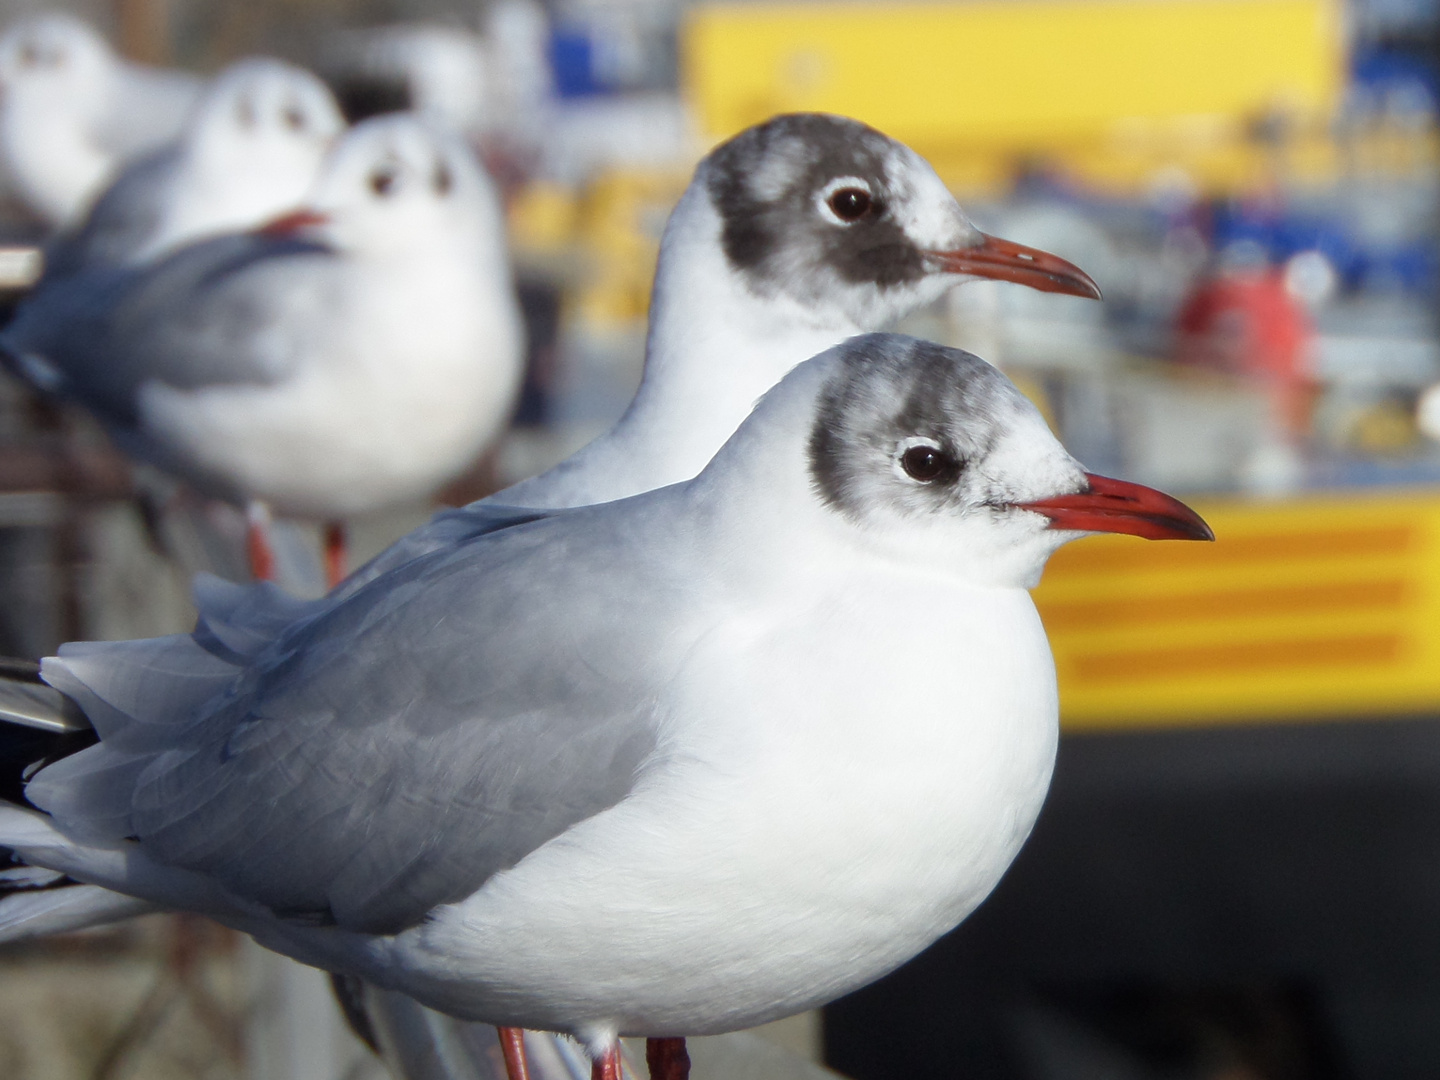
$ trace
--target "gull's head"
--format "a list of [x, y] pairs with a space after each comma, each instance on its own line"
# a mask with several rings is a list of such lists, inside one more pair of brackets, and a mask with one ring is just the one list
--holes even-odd
[[57, 12], [49, 12], [21, 19], [11, 24], [0, 38], [0, 86], [7, 98], [13, 96], [62, 106], [80, 97], [87, 98], [104, 93], [103, 80], [116, 61], [108, 44], [94, 28], [77, 17]]
[[1096, 284], [1075, 266], [1052, 255], [980, 233], [930, 166], [916, 152], [855, 120], [824, 114], [783, 115], [741, 133], [711, 152], [697, 173], [721, 222], [721, 242], [730, 271], [739, 275], [751, 292], [762, 297], [784, 296], [814, 311], [819, 321], [877, 329], [935, 298], [963, 278], [987, 278], [1016, 282], [1041, 290], [1099, 298]]
[[860, 531], [864, 543], [905, 559], [945, 567], [987, 585], [1034, 585], [1049, 555], [1064, 543], [1091, 532], [1125, 533], [1151, 539], [1213, 539], [1209, 529], [1189, 507], [1152, 489], [1087, 473], [1061, 446], [1034, 405], [998, 370], [970, 353], [895, 334], [870, 334], [848, 340], [817, 359], [820, 380], [805, 452], [811, 490], [826, 512]]
[[477, 245], [501, 243], [504, 225], [493, 184], [462, 140], [411, 114], [393, 114], [368, 119], [347, 131], [332, 148], [303, 211], [275, 221], [261, 230], [272, 235], [302, 231], [352, 254], [387, 258], [410, 254], [432, 256], [442, 251], [473, 252]]
[[302, 68], [270, 58], [249, 58], [229, 66], [215, 78], [200, 101], [183, 137], [187, 148], [201, 166], [222, 175], [289, 179], [299, 186], [295, 196], [297, 202], [311, 185], [329, 146], [345, 125], [332, 94], [320, 79]]

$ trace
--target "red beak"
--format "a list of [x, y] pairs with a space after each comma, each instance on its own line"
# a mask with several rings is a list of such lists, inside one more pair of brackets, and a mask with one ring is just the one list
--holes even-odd
[[1048, 517], [1051, 529], [1096, 532], [1123, 533], [1154, 540], [1214, 540], [1213, 532], [1200, 516], [1180, 501], [1151, 488], [1094, 474], [1087, 474], [1089, 491], [1016, 505]]
[[279, 216], [253, 230], [258, 235], [279, 238], [292, 237], [307, 228], [327, 224], [330, 220], [329, 216], [310, 209], [302, 209]]
[[975, 246], [949, 251], [932, 251], [927, 253], [947, 272], [1022, 284], [1040, 291], [1067, 294], [1099, 300], [1102, 293], [1094, 281], [1082, 270], [1068, 261], [1043, 251], [982, 233], [980, 242]]

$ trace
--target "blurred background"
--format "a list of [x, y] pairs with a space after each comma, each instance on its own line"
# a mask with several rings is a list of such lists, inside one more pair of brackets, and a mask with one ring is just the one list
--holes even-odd
[[[866, 120], [926, 155], [984, 229], [1076, 261], [1103, 287], [1103, 305], [985, 281], [956, 290], [903, 329], [985, 355], [1019, 382], [1086, 466], [1181, 493], [1211, 521], [1221, 542], [1205, 547], [1088, 539], [1057, 556], [1036, 596], [1057, 652], [1064, 734], [1056, 784], [1034, 837], [995, 895], [955, 934], [895, 975], [778, 1036], [856, 1080], [948, 1075], [974, 1080], [1355, 1080], [1440, 1077], [1440, 2], [1425, 0], [979, 0], [951, 3], [687, 3], [653, 0], [100, 0], [72, 7], [132, 59], [207, 73], [244, 54], [275, 54], [321, 73], [352, 119], [401, 107], [428, 111], [467, 133], [504, 190], [530, 355], [524, 395], [503, 443], [443, 499], [463, 502], [550, 465], [610, 425], [639, 381], [649, 285], [663, 222], [700, 156], [718, 140], [779, 111], [821, 109]], [[276, 1009], [287, 974], [208, 924], [151, 921], [0, 952], [0, 1078], [307, 1077], [369, 1076], [326, 1000]], [[134, 636], [189, 628], [187, 577], [205, 559], [203, 536], [170, 536], [171, 560], [157, 555], [131, 470], [90, 422], [0, 382], [0, 653], [38, 657], [69, 638]], [[43, 229], [11, 190], [0, 215], [0, 272], [13, 302], [32, 278]], [[352, 525], [357, 562], [429, 515], [420, 504]], [[42, 8], [4, 2], [0, 24]]]

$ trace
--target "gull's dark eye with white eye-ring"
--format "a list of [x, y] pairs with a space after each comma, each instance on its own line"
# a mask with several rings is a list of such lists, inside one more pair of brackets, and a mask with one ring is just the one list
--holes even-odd
[[936, 443], [927, 440], [915, 442], [901, 450], [898, 463], [907, 476], [920, 483], [931, 483], [952, 480], [960, 472], [960, 463]]
[[859, 187], [844, 187], [832, 193], [827, 200], [827, 204], [832, 212], [843, 221], [848, 222], [857, 221], [869, 213], [873, 205], [871, 193]]

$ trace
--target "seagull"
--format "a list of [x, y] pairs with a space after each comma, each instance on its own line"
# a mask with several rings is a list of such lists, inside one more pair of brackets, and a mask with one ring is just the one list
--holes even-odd
[[377, 556], [341, 587], [355, 589], [375, 574], [489, 527], [490, 505], [554, 508], [608, 501], [692, 478], [746, 417], [754, 402], [796, 364], [855, 334], [878, 330], [931, 302], [960, 282], [980, 278], [1012, 282], [1042, 291], [1100, 299], [1100, 289], [1080, 268], [1055, 256], [983, 233], [975, 227], [930, 165], [910, 148], [851, 118], [825, 114], [788, 114], [752, 127], [718, 147], [702, 161], [664, 229], [653, 289], [643, 379], [628, 410], [610, 430], [549, 471], [467, 507], [446, 512]]
[[54, 242], [46, 256], [46, 278], [53, 280], [93, 266], [144, 263], [196, 239], [253, 228], [299, 207], [315, 183], [327, 150], [345, 123], [326, 84], [305, 69], [271, 58], [248, 58], [229, 66], [209, 85], [177, 141], [126, 166], [96, 202], [77, 229]]
[[[797, 363], [855, 334], [884, 327], [969, 279], [1011, 281], [1041, 291], [1099, 299], [1099, 287], [1081, 270], [1064, 259], [978, 231], [927, 161], [908, 147], [853, 119], [827, 114], [789, 114], [752, 127], [715, 149], [702, 161], [664, 230], [653, 291], [644, 377], [633, 402], [613, 429], [556, 467], [480, 502], [438, 515], [430, 525], [403, 537], [338, 586], [341, 595], [418, 555], [458, 543], [511, 519], [513, 506], [554, 508], [614, 500], [693, 477], [737, 428], [756, 400]], [[408, 1006], [384, 995], [366, 994], [372, 1013]], [[501, 1031], [501, 1043], [517, 1058], [524, 1043], [519, 1031]]]
[[[14, 367], [43, 390], [78, 401], [99, 416], [120, 448], [185, 480], [203, 494], [253, 508], [252, 550], [259, 576], [266, 576], [263, 524], [268, 512], [332, 521], [426, 494], [460, 473], [505, 424], [521, 375], [522, 329], [509, 275], [501, 209], [491, 182], [462, 143], [410, 115], [377, 117], [351, 129], [337, 144], [306, 207], [250, 233], [197, 242], [145, 266], [94, 268], [62, 279], [28, 299], [0, 340]], [[344, 556], [332, 528], [331, 565]]]
[[0, 158], [16, 193], [35, 214], [53, 227], [75, 222], [123, 163], [161, 147], [177, 135], [201, 90], [202, 80], [189, 74], [124, 62], [89, 24], [71, 15], [50, 11], [15, 21], [0, 38]]
[[820, 1005], [886, 974], [958, 924], [992, 889], [1029, 833], [1048, 786], [1058, 737], [1054, 661], [1028, 592], [1056, 548], [1091, 531], [1193, 541], [1213, 536], [1193, 510], [1150, 488], [1088, 474], [1057, 442], [1034, 406], [996, 369], [968, 353], [892, 334], [845, 341], [787, 374], [696, 478], [616, 502], [519, 515], [513, 525], [413, 560], [341, 600], [294, 601], [272, 587], [201, 581], [196, 633], [134, 642], [69, 644], [42, 664], [57, 726], [83, 712], [99, 742], [26, 771], [25, 805], [0, 807], [0, 842], [23, 864], [162, 907], [204, 913], [299, 961], [359, 977], [462, 1019], [568, 1033], [590, 1051], [597, 1080], [618, 1080], [618, 1036], [680, 1037], [746, 1028]]

